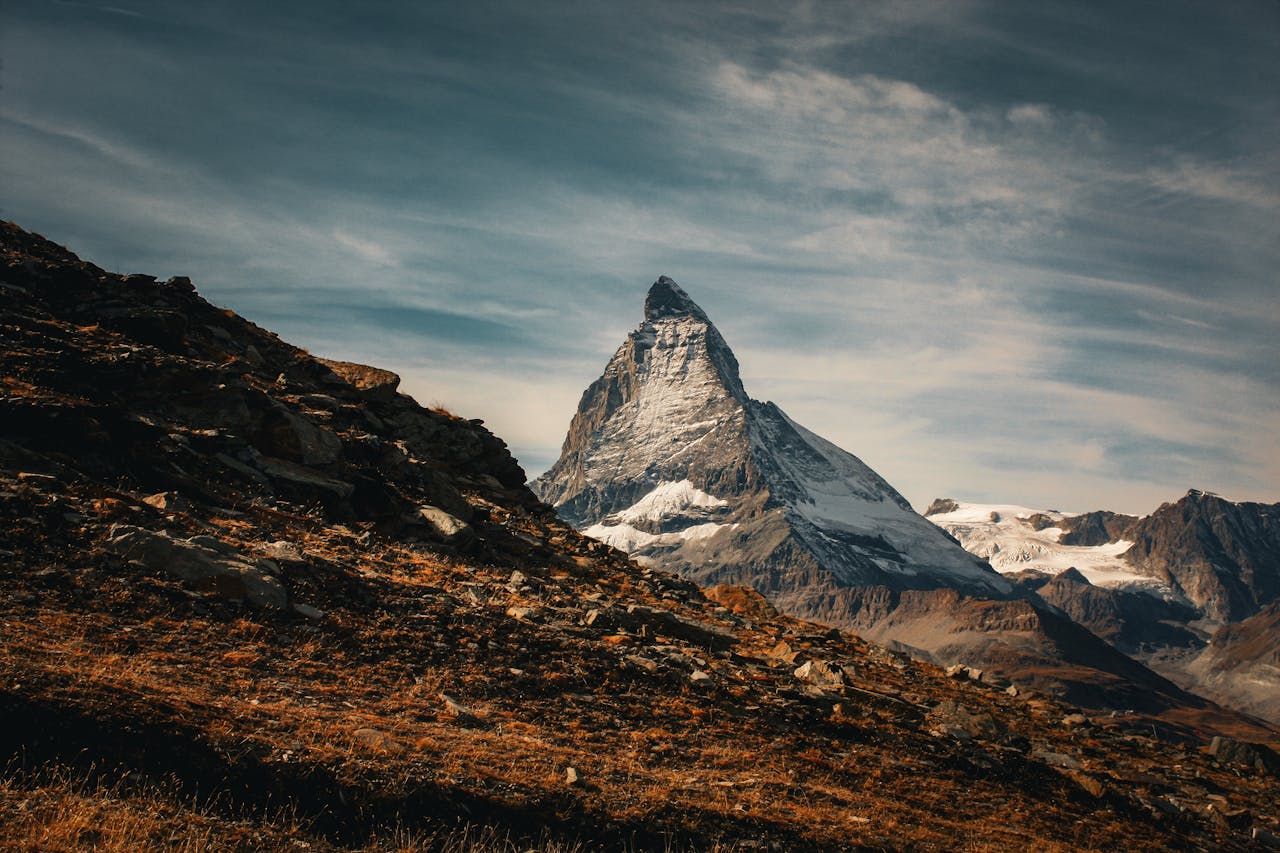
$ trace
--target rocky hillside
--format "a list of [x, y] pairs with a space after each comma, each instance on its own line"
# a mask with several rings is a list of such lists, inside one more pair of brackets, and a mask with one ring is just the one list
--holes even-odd
[[452, 850], [952, 850], [1257, 849], [1280, 833], [1273, 730], [1208, 708], [1158, 720], [1138, 714], [1090, 714], [1048, 698], [1026, 697], [967, 669], [946, 674], [847, 634], [780, 615], [746, 588], [700, 589], [578, 534], [533, 497], [503, 445], [477, 422], [423, 409], [397, 391], [393, 373], [317, 359], [198, 297], [187, 280], [111, 275], [40, 237], [0, 225], [0, 556], [0, 754], [0, 848], [19, 850]]
[[1155, 662], [1173, 680], [1224, 705], [1250, 713], [1275, 725], [1280, 725], [1280, 602], [1273, 602], [1250, 618], [1221, 627], [1211, 637], [1207, 645], [1196, 655], [1170, 655], [1167, 660]]

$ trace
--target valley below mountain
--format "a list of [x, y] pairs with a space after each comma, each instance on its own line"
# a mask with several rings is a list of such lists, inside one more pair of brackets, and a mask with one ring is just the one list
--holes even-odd
[[[1279, 843], [1277, 729], [1154, 683], [1163, 707], [1081, 708], [1046, 689], [1033, 695], [976, 669], [945, 670], [813, 619], [850, 610], [907, 620], [917, 596], [941, 596], [965, 632], [1001, 626], [1083, 648], [1123, 691], [1150, 677], [1083, 628], [1011, 596], [1017, 586], [917, 514], [870, 469], [723, 381], [733, 375], [730, 355], [694, 317], [673, 286], [661, 290], [632, 349], [698, 352], [714, 402], [667, 398], [662, 422], [625, 424], [609, 418], [646, 381], [638, 359], [621, 358], [580, 412], [573, 435], [595, 449], [567, 461], [538, 488], [574, 524], [630, 536], [641, 562], [576, 530], [526, 488], [524, 471], [480, 421], [417, 405], [391, 371], [316, 357], [200, 297], [188, 279], [111, 274], [38, 235], [0, 224], [0, 746], [0, 846], [10, 850], [715, 851], [1257, 849]], [[639, 452], [597, 441], [600, 427], [655, 442], [684, 461], [663, 469]], [[1265, 608], [1220, 646], [1244, 658], [1275, 629]], [[718, 542], [750, 557], [744, 569], [696, 558]], [[613, 469], [640, 473], [636, 483], [602, 482], [595, 464], [611, 451]], [[678, 429], [697, 413], [721, 427], [699, 437]], [[656, 558], [678, 553], [678, 575]]]

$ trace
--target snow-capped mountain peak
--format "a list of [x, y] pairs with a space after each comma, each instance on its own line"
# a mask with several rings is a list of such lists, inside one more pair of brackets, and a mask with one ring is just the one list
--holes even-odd
[[645, 321], [652, 322], [671, 317], [691, 317], [703, 323], [710, 323], [706, 314], [674, 280], [664, 275], [658, 278], [651, 287], [647, 295], [644, 306]]
[[746, 583], [797, 615], [829, 618], [829, 592], [845, 587], [883, 585], [899, 589], [951, 587], [987, 595], [1007, 593], [1012, 585], [915, 512], [896, 490], [862, 461], [790, 420], [776, 404], [753, 401], [742, 387], [736, 357], [705, 313], [674, 280], [662, 276], [652, 285], [645, 300], [644, 319], [613, 356], [601, 377], [586, 390], [569, 430], [560, 460], [534, 484], [535, 491], [580, 529], [634, 555], [686, 574], [701, 583]]

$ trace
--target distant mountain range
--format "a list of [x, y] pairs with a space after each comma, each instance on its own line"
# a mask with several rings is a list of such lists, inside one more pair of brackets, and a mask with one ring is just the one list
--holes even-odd
[[1035, 596], [1128, 654], [1189, 689], [1280, 723], [1280, 644], [1273, 630], [1280, 591], [1280, 504], [1236, 503], [1207, 492], [1192, 490], [1176, 502], [1163, 504], [1150, 515], [1139, 517], [1097, 511], [1075, 515], [1006, 505], [963, 504], [949, 499], [935, 500], [925, 515], [1018, 584], [1021, 593]]
[[[1034, 689], [1102, 707], [1139, 707], [1156, 711], [1198, 701], [1157, 673], [1117, 651], [1112, 644], [1136, 647], [1158, 634], [1163, 648], [1201, 649], [1205, 642], [1186, 625], [1203, 612], [1249, 613], [1270, 595], [1265, 542], [1254, 548], [1253, 530], [1271, 530], [1265, 514], [1222, 523], [1219, 551], [1254, 570], [1215, 580], [1185, 566], [1200, 539], [1179, 533], [1173, 511], [1157, 513], [1158, 523], [1103, 512], [1074, 517], [1013, 507], [975, 507], [944, 500], [934, 504], [930, 521], [920, 516], [886, 480], [854, 456], [792, 421], [777, 405], [750, 399], [740, 379], [737, 359], [706, 313], [671, 278], [660, 277], [648, 291], [642, 320], [582, 396], [557, 463], [533, 484], [534, 491], [581, 531], [651, 564], [679, 572], [703, 585], [740, 584], [752, 587], [793, 616], [847, 628], [938, 663], [966, 663]], [[1057, 571], [1077, 566], [1081, 589], [1093, 589], [1088, 579], [1123, 581], [1127, 592], [1082, 594], [1064, 580], [1053, 588], [1005, 572], [1034, 566]], [[1206, 513], [1183, 526], [1209, 525], [1225, 510], [1205, 495]], [[1122, 551], [1141, 555], [1133, 564], [1120, 558]], [[1130, 596], [1128, 586], [1152, 590]]]
[[961, 504], [946, 498], [935, 501], [925, 515], [958, 539], [971, 552], [986, 559], [1001, 572], [1030, 570], [1053, 574], [1070, 567], [1076, 569], [1092, 583], [1108, 586], [1144, 586], [1189, 603], [1202, 617], [1222, 623], [1250, 617], [1280, 596], [1280, 504], [1235, 503], [1213, 494], [1192, 489], [1179, 501], [1163, 504], [1150, 515], [1142, 518], [1101, 511], [1073, 515], [1013, 506]]

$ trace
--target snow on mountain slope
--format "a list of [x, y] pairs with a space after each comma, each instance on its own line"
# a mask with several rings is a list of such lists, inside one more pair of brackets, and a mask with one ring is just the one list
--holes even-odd
[[629, 524], [596, 524], [584, 529], [584, 534], [620, 550], [630, 553], [657, 546], [677, 546], [686, 541], [706, 540], [722, 531], [735, 529], [737, 524], [721, 524], [709, 522], [691, 526], [675, 532], [652, 534], [638, 529]]
[[686, 479], [675, 482], [662, 482], [634, 504], [582, 530], [585, 534], [629, 553], [660, 546], [665, 548], [676, 547], [686, 541], [706, 540], [723, 530], [733, 530], [737, 525], [706, 520], [718, 511], [728, 506], [730, 502], [703, 492]]
[[[802, 537], [836, 571], [849, 560], [849, 546], [871, 552], [871, 559], [881, 571], [906, 577], [944, 574], [962, 585], [986, 586], [990, 592], [1004, 592], [1009, 589], [992, 576], [991, 570], [959, 549], [947, 536], [935, 535], [895, 489], [861, 460], [796, 423], [774, 405], [766, 402], [751, 422], [753, 443], [762, 466], [773, 473], [772, 483], [787, 494], [789, 509]], [[858, 574], [841, 578], [854, 585], [860, 582]], [[880, 540], [878, 549], [871, 539]]]
[[677, 482], [663, 482], [639, 501], [627, 509], [615, 514], [614, 518], [620, 522], [658, 521], [668, 517], [681, 515], [692, 509], [707, 510], [727, 506], [729, 502], [713, 496], [695, 487], [688, 479]]
[[945, 512], [934, 512], [925, 517], [951, 534], [971, 553], [985, 559], [999, 572], [1012, 573], [1030, 569], [1054, 575], [1073, 567], [1091, 583], [1100, 586], [1161, 586], [1157, 580], [1142, 574], [1120, 557], [1133, 544], [1123, 539], [1095, 546], [1068, 545], [1060, 542], [1064, 529], [1057, 525], [1074, 514], [1048, 510], [1038, 510], [1015, 505], [979, 504], [949, 502], [956, 508]]

